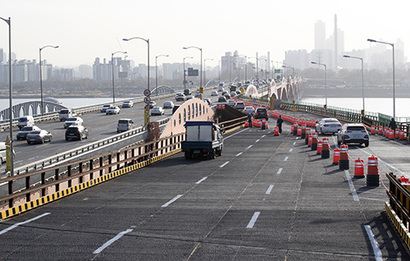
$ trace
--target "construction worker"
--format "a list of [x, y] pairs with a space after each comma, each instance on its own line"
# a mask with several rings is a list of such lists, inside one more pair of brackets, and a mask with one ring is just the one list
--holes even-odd
[[281, 115], [280, 115], [277, 121], [277, 125], [279, 129], [279, 133], [282, 133], [282, 126], [283, 120]]

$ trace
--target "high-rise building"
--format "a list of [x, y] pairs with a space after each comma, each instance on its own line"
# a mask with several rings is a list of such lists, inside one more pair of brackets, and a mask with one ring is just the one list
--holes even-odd
[[314, 28], [315, 49], [321, 50], [325, 49], [326, 32], [325, 31], [325, 23], [319, 20], [315, 23]]

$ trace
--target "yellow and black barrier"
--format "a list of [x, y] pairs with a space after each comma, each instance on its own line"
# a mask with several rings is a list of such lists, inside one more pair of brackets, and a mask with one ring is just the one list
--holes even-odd
[[155, 162], [178, 153], [181, 152], [181, 149], [176, 149], [176, 150], [169, 152], [159, 156], [154, 157], [145, 161], [114, 171], [105, 175], [77, 185], [57, 192], [53, 193], [32, 201], [1, 211], [1, 219], [4, 220], [22, 213], [26, 212], [30, 210], [60, 199], [104, 182], [113, 179], [117, 177], [139, 169], [149, 165]]

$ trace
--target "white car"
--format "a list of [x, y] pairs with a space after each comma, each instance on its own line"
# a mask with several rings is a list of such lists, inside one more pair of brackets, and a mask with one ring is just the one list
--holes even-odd
[[155, 107], [151, 109], [151, 114], [152, 116], [157, 115], [164, 115], [165, 111], [164, 110], [162, 107]]
[[174, 103], [171, 101], [165, 101], [163, 105], [164, 110], [165, 109], [169, 109], [167, 108], [172, 109], [174, 107]]
[[338, 145], [350, 143], [354, 143], [363, 144], [367, 147], [369, 146], [369, 135], [366, 128], [365, 128], [363, 124], [355, 123], [346, 123], [348, 124], [344, 124], [340, 131], [337, 134], [337, 139]]
[[72, 125], [82, 125], [83, 123], [83, 119], [80, 117], [71, 117], [73, 118], [68, 118], [64, 123], [64, 127], [65, 129]]
[[107, 109], [111, 107], [113, 105], [107, 104], [105, 105], [103, 105], [100, 111], [102, 113], [106, 113]]
[[230, 99], [227, 101], [228, 105], [235, 107], [236, 103], [235, 100]]
[[334, 134], [338, 132], [342, 127], [341, 123], [337, 119], [333, 118], [322, 118], [316, 125], [316, 132], [321, 134], [330, 133]]
[[218, 92], [215, 90], [214, 89], [211, 93], [211, 96], [218, 96]]
[[120, 108], [117, 106], [112, 106], [108, 108], [106, 112], [106, 115], [119, 114], [120, 112]]
[[133, 101], [126, 100], [125, 102], [124, 100], [121, 107], [124, 108], [129, 108], [133, 107]]
[[246, 106], [243, 111], [244, 113], [249, 114], [254, 114], [255, 111], [254, 107], [250, 106]]

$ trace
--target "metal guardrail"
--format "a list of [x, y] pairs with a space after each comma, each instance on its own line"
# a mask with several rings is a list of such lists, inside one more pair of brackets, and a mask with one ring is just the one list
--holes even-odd
[[[15, 174], [20, 175], [28, 172], [37, 170], [42, 169], [49, 166], [60, 163], [61, 161], [65, 161], [75, 156], [81, 155], [82, 153], [89, 152], [96, 149], [106, 145], [141, 133], [146, 130], [146, 126], [142, 126], [144, 127], [139, 127], [101, 140], [93, 142], [92, 144], [88, 144], [62, 153], [58, 155], [49, 157], [45, 159], [23, 166], [15, 169]], [[169, 118], [165, 118], [167, 119], [160, 120], [159, 123], [161, 125], [166, 124], [169, 120]]]
[[[140, 143], [122, 148], [118, 150], [56, 165], [45, 166], [43, 169], [29, 170], [23, 174], [7, 177], [1, 180], [4, 183], [8, 183], [8, 194], [0, 196], [0, 207], [1, 217], [5, 219], [57, 199], [64, 197], [81, 190], [135, 170], [168, 156], [172, 155], [181, 151], [181, 143], [185, 138], [185, 133], [180, 133], [165, 138], [145, 143]], [[242, 117], [229, 121], [220, 123], [226, 131], [237, 127], [243, 124], [244, 118]], [[15, 186], [21, 186], [17, 190], [13, 190]]]
[[392, 173], [385, 174], [390, 181], [389, 188], [387, 194], [389, 198], [389, 202], [385, 202], [385, 208], [388, 215], [393, 224], [400, 235], [404, 243], [407, 247], [407, 250], [410, 250], [410, 233], [409, 229], [410, 225], [410, 184], [402, 184], [400, 180]]

